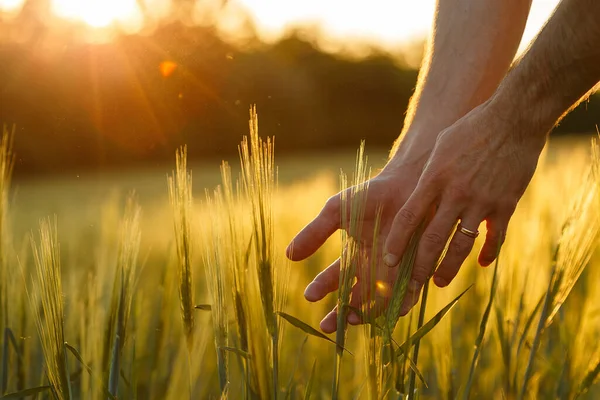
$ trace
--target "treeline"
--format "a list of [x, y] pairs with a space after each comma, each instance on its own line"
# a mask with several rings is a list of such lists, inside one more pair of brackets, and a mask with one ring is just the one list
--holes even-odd
[[[272, 45], [258, 44], [241, 50], [223, 41], [212, 29], [173, 24], [157, 30], [150, 36], [124, 36], [108, 44], [69, 44], [44, 41], [43, 36], [33, 41], [0, 44], [0, 123], [16, 124], [17, 174], [41, 174], [86, 169], [107, 169], [139, 164], [172, 162], [175, 148], [186, 143], [192, 158], [220, 158], [236, 153], [239, 140], [248, 130], [248, 107], [257, 103], [262, 135], [275, 135], [278, 154], [324, 149], [356, 148], [362, 138], [371, 146], [389, 146], [401, 130], [406, 106], [415, 86], [417, 71], [401, 65], [384, 54], [375, 54], [359, 61], [322, 52], [308, 41], [292, 35]], [[583, 104], [556, 129], [561, 132], [591, 132], [600, 119], [600, 101], [594, 99]]]

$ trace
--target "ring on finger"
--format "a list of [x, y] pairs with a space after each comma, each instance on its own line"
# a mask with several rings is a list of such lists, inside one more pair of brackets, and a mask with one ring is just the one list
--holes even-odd
[[459, 223], [458, 227], [458, 231], [467, 236], [474, 239], [478, 237], [479, 233], [479, 231], [477, 230], [473, 230], [466, 228], [461, 224]]

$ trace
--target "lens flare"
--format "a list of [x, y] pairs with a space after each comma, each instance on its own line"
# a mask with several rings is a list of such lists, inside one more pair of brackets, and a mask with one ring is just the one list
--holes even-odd
[[159, 68], [161, 73], [164, 78], [168, 77], [173, 74], [173, 73], [177, 67], [177, 64], [171, 61], [164, 61], [160, 63]]

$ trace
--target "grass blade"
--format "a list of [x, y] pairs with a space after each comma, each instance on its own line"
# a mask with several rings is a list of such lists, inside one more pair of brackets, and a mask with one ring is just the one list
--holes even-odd
[[[409, 377], [409, 384], [408, 399], [410, 400], [414, 399], [415, 394], [416, 390], [416, 373], [418, 361], [419, 349], [420, 343], [420, 339], [416, 339], [414, 343], [413, 355], [414, 363], [414, 368], [412, 368]], [[426, 283], [424, 284], [420, 308], [419, 314], [418, 321], [417, 331], [423, 326], [428, 294], [429, 289], [430, 279], [427, 279]]]
[[7, 326], [4, 330], [3, 339], [2, 362], [1, 367], [2, 374], [0, 386], [0, 394], [4, 394], [7, 390], [8, 378], [9, 345], [8, 336], [9, 328]]
[[75, 348], [66, 342], [65, 341], [65, 346], [81, 364], [86, 370], [90, 375], [92, 372], [91, 368], [85, 363], [81, 355], [76, 348]]
[[221, 347], [218, 349], [226, 351], [231, 352], [246, 359], [250, 359], [251, 357], [252, 356], [248, 353], [242, 350], [236, 348], [224, 346], [225, 347]]
[[522, 386], [518, 398], [520, 400], [525, 398], [526, 391], [529, 380], [533, 371], [533, 366], [536, 352], [540, 341], [541, 335], [551, 307], [553, 295], [554, 295], [553, 290], [556, 281], [558, 280], [557, 275], [556, 264], [555, 264], [551, 275], [546, 293], [542, 310], [535, 336], [531, 348], [528, 362], [524, 376]]
[[195, 309], [203, 311], [211, 311], [212, 309], [211, 305], [209, 304], [199, 304], [194, 307]]
[[296, 361], [290, 375], [290, 378], [286, 389], [285, 400], [289, 400], [292, 395], [292, 391], [294, 380], [294, 376], [300, 364], [305, 345], [306, 345], [309, 336], [305, 336], [299, 348], [298, 354], [296, 358]]
[[406, 342], [399, 346], [400, 353], [396, 357], [400, 357], [401, 355], [408, 356], [408, 353], [412, 344], [421, 339], [433, 329], [451, 309], [455, 306], [458, 301], [472, 286], [472, 285], [468, 287], [454, 299], [448, 304], [443, 308], [433, 317], [413, 334]]
[[310, 400], [311, 395], [314, 384], [317, 361], [315, 358], [307, 384], [304, 396], [304, 400]]
[[330, 342], [336, 345], [335, 341], [334, 341], [321, 332], [307, 324], [295, 317], [283, 312], [276, 312], [276, 314], [280, 316], [293, 326], [300, 329], [308, 334]]
[[496, 260], [494, 268], [490, 292], [489, 298], [481, 320], [479, 331], [475, 344], [475, 349], [471, 363], [470, 369], [467, 382], [463, 396], [465, 400], [469, 398], [475, 373], [475, 371], [481, 350], [481, 348], [485, 334], [490, 313], [492, 308], [493, 302], [497, 288], [497, 281], [499, 258], [499, 251], [496, 256]]
[[600, 360], [594, 367], [589, 369], [579, 386], [575, 396], [575, 399], [586, 393], [589, 389], [594, 383], [600, 375]]
[[1, 400], [18, 399], [31, 396], [35, 396], [39, 394], [47, 391], [51, 389], [51, 385], [43, 385], [45, 386], [40, 386], [23, 390], [21, 391], [10, 393], [0, 397]]

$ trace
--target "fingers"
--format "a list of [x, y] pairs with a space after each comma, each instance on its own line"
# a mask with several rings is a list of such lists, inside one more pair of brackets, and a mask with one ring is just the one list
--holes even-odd
[[336, 261], [316, 276], [312, 282], [305, 289], [304, 295], [307, 300], [311, 302], [315, 302], [321, 300], [328, 294], [338, 289], [339, 284], [340, 262], [340, 257]]
[[428, 187], [417, 187], [411, 196], [395, 216], [388, 236], [385, 245], [385, 249], [383, 261], [389, 267], [393, 267], [397, 266], [406, 247], [412, 235], [422, 221], [425, 217], [433, 201], [435, 191]]
[[437, 212], [434, 217], [425, 230], [419, 242], [415, 262], [413, 268], [411, 281], [409, 285], [409, 291], [412, 290], [418, 296], [421, 287], [430, 276], [438, 261], [446, 245], [458, 217], [457, 212], [452, 208], [443, 205]]
[[287, 257], [293, 261], [300, 261], [312, 255], [334, 232], [340, 228], [340, 193], [329, 199], [317, 217], [301, 230], [292, 241], [289, 245], [286, 251]]
[[411, 282], [408, 287], [404, 298], [403, 303], [400, 309], [400, 316], [406, 316], [410, 310], [418, 303], [421, 289], [423, 285], [414, 283], [416, 282]]
[[337, 305], [335, 308], [326, 315], [320, 323], [320, 327], [323, 332], [328, 334], [331, 333], [335, 332], [337, 329]]
[[[450, 242], [446, 253], [437, 270], [434, 275], [434, 283], [439, 287], [445, 287], [454, 279], [463, 263], [472, 250], [476, 238], [462, 232], [457, 228]], [[471, 231], [477, 231], [481, 222], [484, 217], [481, 217], [479, 213], [475, 213], [462, 219], [459, 225]]]
[[479, 264], [484, 267], [490, 265], [496, 258], [501, 247], [504, 242], [508, 223], [508, 219], [494, 218], [488, 220], [486, 224], [487, 230], [486, 239], [478, 258]]
[[[320, 327], [324, 333], [334, 333], [337, 329], [338, 307], [336, 306], [333, 310], [326, 315], [320, 323]], [[360, 282], [358, 282], [352, 287], [351, 294], [351, 299], [349, 305], [353, 308], [360, 308], [361, 304], [361, 296], [360, 296], [362, 288]], [[347, 314], [347, 318], [348, 322], [354, 325], [359, 324], [360, 320], [354, 311], [348, 310]]]

